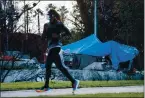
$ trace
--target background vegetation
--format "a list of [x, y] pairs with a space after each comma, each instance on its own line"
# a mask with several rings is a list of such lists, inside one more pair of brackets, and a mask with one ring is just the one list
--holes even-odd
[[[144, 68], [144, 62], [143, 64], [144, 58], [144, 4], [144, 0], [98, 0], [97, 4], [98, 26], [98, 30], [97, 37], [103, 42], [110, 41], [108, 40], [113, 40], [123, 44], [134, 46], [140, 51], [140, 54], [135, 58], [134, 63], [135, 67], [140, 70]], [[43, 62], [43, 54], [46, 48], [46, 44], [47, 43], [40, 40], [40, 36], [42, 32], [40, 32], [40, 16], [44, 15], [41, 9], [39, 8], [35, 10], [32, 9], [40, 2], [34, 3], [32, 5], [28, 4], [25, 4], [25, 0], [24, 0], [24, 5], [21, 10], [15, 6], [20, 2], [23, 2], [23, 1], [19, 1], [16, 5], [14, 1], [15, 0], [1, 0], [0, 3], [0, 47], [0, 51], [5, 52], [3, 51], [10, 50], [17, 50], [31, 55], [31, 57], [37, 57], [37, 59], [41, 62]], [[73, 38], [67, 41], [64, 40], [62, 41], [64, 45], [81, 39], [94, 33], [94, 14], [94, 0], [76, 0], [76, 4], [73, 6], [73, 10], [71, 13], [71, 17], [72, 15], [73, 19], [68, 19], [67, 15], [69, 11], [68, 10], [65, 6], [57, 7], [52, 4], [48, 4], [48, 5], [47, 9], [52, 8], [56, 9], [61, 15], [62, 17], [62, 22], [67, 23], [71, 23], [73, 24], [73, 28], [71, 30], [73, 37]], [[37, 19], [38, 30], [36, 30], [37, 34], [32, 34], [34, 33], [29, 26], [32, 21], [32, 13], [34, 18], [35, 16]], [[23, 15], [24, 15], [24, 20], [25, 20], [23, 24], [18, 26], [18, 23]], [[23, 27], [23, 30], [19, 29]], [[42, 2], [44, 1], [39, 1]]]

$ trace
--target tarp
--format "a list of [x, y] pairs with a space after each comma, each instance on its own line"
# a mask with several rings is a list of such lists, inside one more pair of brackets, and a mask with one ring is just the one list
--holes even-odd
[[110, 59], [111, 59], [112, 63], [114, 69], [118, 69], [118, 66], [120, 62], [125, 62], [131, 60], [133, 60], [134, 59], [136, 55], [138, 55], [139, 52], [135, 47], [129, 46], [122, 44], [119, 43], [112, 40], [107, 42], [103, 43], [97, 38], [96, 38], [94, 34], [91, 35], [83, 39], [70, 44], [66, 45], [62, 47], [63, 50], [69, 52], [69, 53], [82, 54], [94, 56], [105, 56], [109, 55]]

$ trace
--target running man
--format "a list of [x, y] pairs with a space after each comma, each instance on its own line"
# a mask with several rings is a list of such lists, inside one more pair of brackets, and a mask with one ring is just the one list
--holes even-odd
[[44, 86], [39, 90], [48, 91], [50, 90], [49, 85], [49, 79], [51, 75], [51, 69], [52, 63], [55, 63], [56, 67], [71, 81], [73, 90], [74, 91], [78, 88], [79, 84], [79, 80], [77, 80], [73, 78], [65, 67], [63, 61], [62, 63], [61, 58], [59, 54], [59, 53], [61, 49], [62, 44], [60, 43], [60, 39], [66, 37], [67, 37], [67, 38], [71, 36], [70, 32], [66, 26], [61, 22], [60, 16], [55, 10], [51, 9], [49, 10], [47, 15], [49, 16], [49, 23], [45, 23], [44, 26], [42, 37], [42, 40], [47, 40], [48, 42], [48, 46], [47, 50], [48, 53], [45, 65], [46, 69], [45, 82]]

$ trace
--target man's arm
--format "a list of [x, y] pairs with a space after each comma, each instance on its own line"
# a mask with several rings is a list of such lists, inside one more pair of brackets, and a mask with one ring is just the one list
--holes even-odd
[[43, 31], [41, 39], [43, 40], [47, 39], [47, 33], [46, 35], [47, 31], [47, 28], [48, 24], [46, 24], [48, 23], [44, 24]]

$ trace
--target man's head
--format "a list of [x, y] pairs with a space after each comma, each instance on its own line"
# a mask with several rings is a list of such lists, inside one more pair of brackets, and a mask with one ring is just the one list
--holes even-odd
[[54, 9], [50, 9], [47, 14], [48, 16], [49, 14], [49, 19], [51, 23], [53, 23], [59, 20], [60, 22], [60, 16]]

